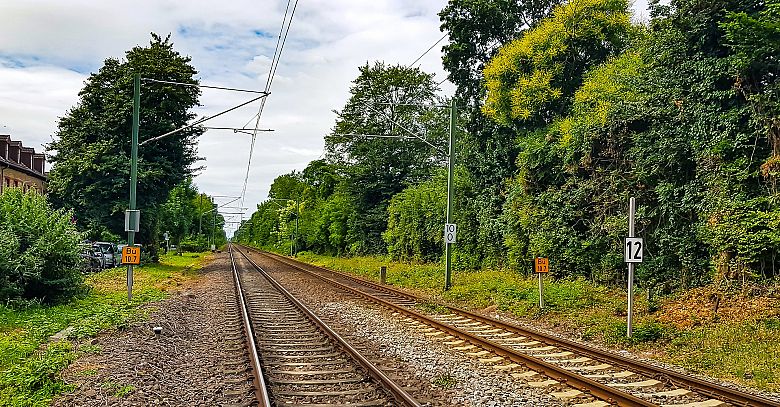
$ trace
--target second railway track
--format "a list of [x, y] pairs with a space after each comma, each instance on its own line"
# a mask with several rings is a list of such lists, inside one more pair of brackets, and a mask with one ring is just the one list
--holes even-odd
[[[387, 307], [407, 317], [411, 327], [421, 328], [434, 338], [461, 349], [500, 369], [506, 369], [511, 375], [528, 380], [529, 385], [548, 384], [566, 384], [569, 390], [555, 392], [561, 397], [561, 405], [573, 403], [563, 400], [590, 394], [598, 400], [580, 404], [594, 406], [604, 405], [641, 406], [711, 407], [720, 406], [780, 406], [778, 402], [639, 361], [599, 349], [511, 324], [455, 307], [444, 306], [446, 312], [430, 315], [421, 312], [415, 306], [426, 301], [403, 291], [330, 270], [298, 262], [288, 258], [251, 249], [254, 253], [274, 260], [371, 301]], [[510, 372], [524, 369], [531, 369], [521, 373]], [[433, 334], [431, 330], [441, 331]]]
[[229, 247], [240, 304], [245, 308], [244, 319], [249, 336], [248, 341], [256, 372], [257, 399], [260, 407], [305, 405], [310, 407], [327, 406], [421, 406], [417, 402], [358, 351], [342, 338], [248, 258], [238, 255]]

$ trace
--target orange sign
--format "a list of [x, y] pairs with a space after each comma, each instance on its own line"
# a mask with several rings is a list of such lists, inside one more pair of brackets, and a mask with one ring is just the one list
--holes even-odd
[[535, 272], [540, 273], [548, 273], [549, 271], [549, 262], [548, 258], [535, 258]]
[[136, 246], [125, 246], [122, 250], [122, 264], [139, 265], [140, 263], [141, 252], [141, 248]]

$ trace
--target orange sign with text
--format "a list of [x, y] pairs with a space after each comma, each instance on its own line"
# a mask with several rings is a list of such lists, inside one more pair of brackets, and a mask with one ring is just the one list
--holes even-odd
[[549, 262], [548, 258], [535, 258], [535, 272], [540, 273], [548, 273], [549, 271]]
[[125, 246], [122, 250], [122, 264], [136, 265], [140, 265], [141, 248], [136, 246]]

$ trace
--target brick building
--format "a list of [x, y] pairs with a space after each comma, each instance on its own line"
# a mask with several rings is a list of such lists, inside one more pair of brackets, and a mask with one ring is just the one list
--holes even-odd
[[45, 158], [44, 154], [38, 153], [32, 148], [23, 146], [21, 141], [12, 140], [9, 135], [0, 135], [0, 194], [6, 187], [17, 187], [26, 190], [33, 189], [41, 193], [46, 193], [47, 176], [45, 172]]

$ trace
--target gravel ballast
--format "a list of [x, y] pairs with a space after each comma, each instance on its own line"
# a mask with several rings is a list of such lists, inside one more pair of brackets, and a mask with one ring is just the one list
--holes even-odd
[[486, 407], [535, 406], [562, 406], [568, 403], [552, 396], [551, 391], [560, 391], [560, 387], [550, 388], [531, 388], [523, 381], [512, 377], [509, 373], [496, 370], [490, 365], [465, 356], [463, 352], [455, 350], [439, 341], [433, 340], [404, 322], [403, 318], [382, 307], [353, 297], [318, 280], [287, 268], [272, 260], [259, 256], [252, 256], [254, 260], [330, 325], [333, 329], [353, 342], [358, 342], [367, 350], [392, 359], [405, 366], [404, 371], [427, 384], [430, 388], [409, 392], [415, 397], [434, 406], [482, 406]]

